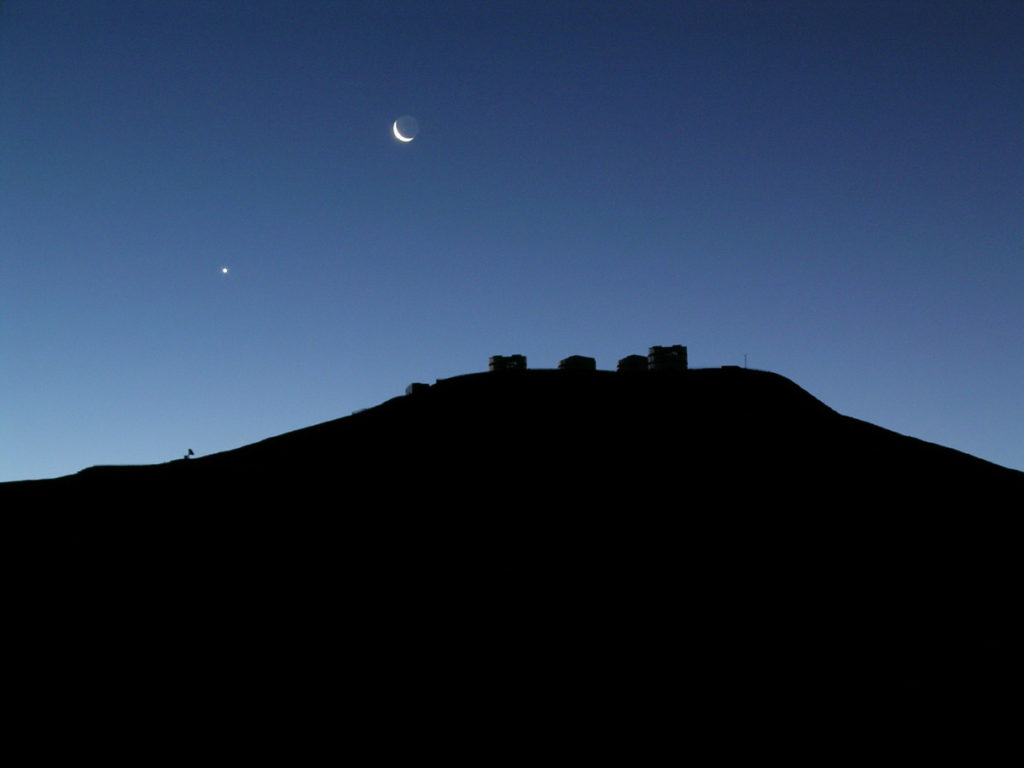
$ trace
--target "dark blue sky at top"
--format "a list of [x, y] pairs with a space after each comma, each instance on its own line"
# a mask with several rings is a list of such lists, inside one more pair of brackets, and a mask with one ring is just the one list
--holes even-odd
[[[483, 3], [2, 0], [0, 4], [0, 480], [63, 475], [97, 463], [145, 463], [219, 451], [344, 415], [400, 394], [406, 385], [485, 369], [488, 355], [526, 353], [532, 367], [552, 367], [569, 354], [593, 355], [602, 369], [653, 344], [687, 344], [692, 367], [743, 363], [786, 375], [839, 412], [1024, 470], [1024, 2], [863, 2]], [[416, 141], [401, 145], [391, 134], [392, 121], [407, 113], [421, 125]]]

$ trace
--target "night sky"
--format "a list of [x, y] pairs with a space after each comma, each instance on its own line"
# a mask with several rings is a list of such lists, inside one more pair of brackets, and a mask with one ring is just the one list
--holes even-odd
[[[408, 383], [486, 370], [488, 355], [521, 353], [542, 369], [573, 353], [596, 357], [599, 369], [656, 344], [687, 344], [691, 368], [744, 363], [785, 375], [841, 413], [1024, 470], [1024, 3], [1019, 0], [770, 2], [340, 2], [224, 0], [0, 0], [0, 480], [52, 477], [97, 464], [151, 463], [221, 451], [342, 416], [401, 394]], [[403, 114], [415, 117], [421, 130], [412, 143], [396, 141], [391, 124]]]

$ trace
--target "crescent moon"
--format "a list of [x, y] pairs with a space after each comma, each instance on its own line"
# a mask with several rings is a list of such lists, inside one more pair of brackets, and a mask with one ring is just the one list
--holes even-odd
[[399, 132], [396, 119], [393, 125], [393, 131], [394, 135], [399, 141], [406, 142], [411, 142], [413, 139], [413, 137], [405, 137]]

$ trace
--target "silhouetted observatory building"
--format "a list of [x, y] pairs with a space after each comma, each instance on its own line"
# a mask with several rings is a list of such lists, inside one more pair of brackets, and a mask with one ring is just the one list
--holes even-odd
[[669, 347], [655, 346], [649, 348], [648, 359], [648, 370], [652, 371], [667, 370], [687, 370], [688, 366], [687, 355], [687, 347], [680, 345], [674, 345]]
[[506, 356], [497, 355], [489, 357], [489, 371], [520, 370], [525, 370], [527, 366], [526, 356], [519, 354], [514, 355]]
[[648, 368], [648, 358], [642, 355], [635, 354], [626, 356], [618, 361], [616, 370], [619, 372], [646, 372]]
[[559, 361], [558, 366], [558, 370], [585, 370], [592, 371], [596, 370], [596, 362], [595, 358], [577, 355], [573, 355]]

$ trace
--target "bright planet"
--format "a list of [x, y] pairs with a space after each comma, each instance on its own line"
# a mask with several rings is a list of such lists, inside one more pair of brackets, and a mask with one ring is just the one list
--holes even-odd
[[410, 142], [415, 138], [419, 131], [419, 126], [417, 120], [409, 115], [405, 115], [397, 119], [393, 124], [393, 133], [396, 139], [406, 143]]

